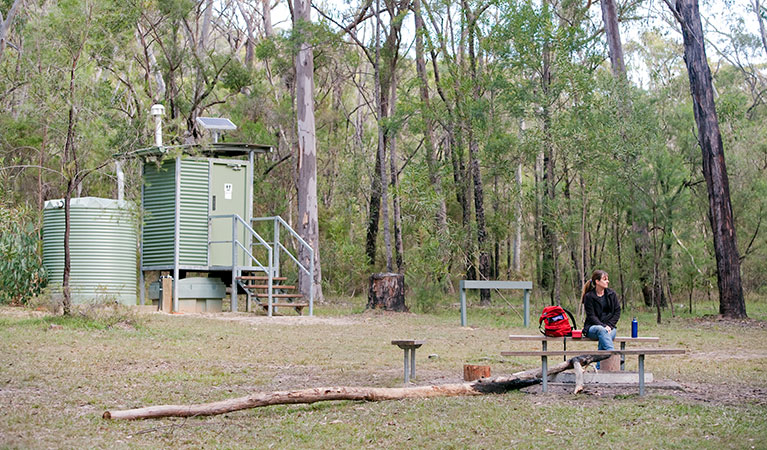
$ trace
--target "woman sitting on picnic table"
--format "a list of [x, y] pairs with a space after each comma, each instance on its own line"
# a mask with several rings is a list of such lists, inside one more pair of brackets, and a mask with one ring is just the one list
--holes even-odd
[[585, 319], [583, 332], [589, 339], [595, 339], [599, 341], [598, 350], [614, 350], [613, 342], [616, 335], [616, 326], [620, 317], [621, 309], [616, 293], [608, 288], [609, 280], [607, 272], [595, 269], [590, 280], [586, 282], [583, 288], [582, 301], [585, 311]]

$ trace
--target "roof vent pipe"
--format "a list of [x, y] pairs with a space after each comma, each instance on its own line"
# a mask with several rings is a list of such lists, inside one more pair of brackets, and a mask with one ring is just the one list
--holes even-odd
[[117, 201], [124, 201], [124, 173], [122, 169], [122, 165], [119, 159], [115, 161], [115, 165], [117, 178]]
[[156, 104], [151, 107], [151, 114], [155, 119], [155, 147], [162, 147], [162, 117], [164, 114], [165, 109], [163, 105], [159, 104]]

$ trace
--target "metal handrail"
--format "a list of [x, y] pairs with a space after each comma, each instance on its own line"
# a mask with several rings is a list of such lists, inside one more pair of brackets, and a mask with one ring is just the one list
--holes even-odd
[[[314, 268], [314, 249], [302, 238], [279, 216], [256, 218], [251, 218], [251, 223], [255, 222], [270, 221], [274, 222], [274, 246], [271, 245], [244, 220], [237, 214], [209, 216], [209, 221], [224, 218], [232, 220], [232, 239], [228, 241], [208, 241], [209, 245], [215, 243], [232, 243], [232, 309], [236, 310], [237, 301], [236, 294], [237, 276], [241, 269], [237, 262], [237, 247], [241, 248], [247, 256], [251, 264], [255, 262], [255, 267], [267, 273], [268, 301], [268, 316], [272, 317], [273, 309], [273, 282], [275, 277], [279, 275], [279, 254], [281, 249], [290, 257], [297, 266], [313, 280]], [[308, 252], [310, 260], [308, 268], [279, 241], [279, 227], [280, 223]], [[238, 223], [242, 223], [245, 229], [255, 238], [257, 242], [250, 242], [251, 250], [238, 240]], [[268, 251], [268, 267], [261, 263], [252, 253], [252, 246], [263, 245]], [[309, 316], [313, 315], [313, 289], [309, 288]]]
[[[233, 311], [237, 310], [237, 283], [236, 279], [240, 269], [237, 263], [237, 247], [240, 247], [250, 258], [251, 262], [256, 261], [257, 267], [267, 273], [268, 311], [268, 316], [271, 317], [273, 312], [273, 302], [274, 252], [272, 247], [246, 222], [237, 214], [229, 215], [215, 215], [209, 216], [209, 221], [214, 219], [227, 218], [232, 219], [232, 237], [231, 241], [208, 241], [209, 245], [212, 243], [232, 243], [232, 272], [231, 295], [231, 302]], [[263, 245], [268, 250], [268, 267], [263, 265], [237, 238], [238, 232], [237, 226], [238, 222], [258, 240], [260, 244], [251, 244], [254, 245]]]
[[[301, 270], [309, 276], [313, 285], [314, 269], [314, 250], [293, 228], [279, 216], [272, 216], [268, 217], [251, 218], [251, 222], [274, 221], [275, 248], [274, 261], [275, 265], [279, 265], [279, 254], [281, 249], [292, 259]], [[279, 224], [289, 231], [294, 238], [309, 252], [310, 261], [308, 270], [279, 240]], [[314, 291], [310, 286], [309, 293], [309, 316], [313, 315], [313, 297]], [[279, 267], [275, 267], [275, 270], [279, 271]]]
[[279, 247], [279, 248], [283, 249], [288, 256], [296, 263], [298, 267], [304, 271], [307, 275], [312, 276], [311, 272], [302, 265], [293, 255], [282, 243], [278, 243]]
[[[297, 233], [280, 216], [271, 216], [267, 217], [252, 218], [251, 220], [252, 222], [261, 221], [276, 221], [283, 225], [284, 228], [291, 233], [294, 238], [307, 249], [312, 257], [313, 262], [314, 251], [312, 247]], [[281, 248], [304, 270], [307, 274], [312, 275], [311, 273], [307, 271], [306, 267], [302, 264], [291, 254], [289, 250], [280, 243], [279, 243]]]

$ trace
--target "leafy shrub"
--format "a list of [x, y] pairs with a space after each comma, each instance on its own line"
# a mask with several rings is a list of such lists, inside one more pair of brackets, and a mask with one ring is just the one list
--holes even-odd
[[9, 303], [24, 304], [31, 298], [40, 293], [46, 282], [46, 278], [42, 263], [42, 243], [38, 236], [38, 232], [35, 226], [34, 214], [29, 208], [19, 207], [12, 207], [5, 204], [0, 204], [0, 303]]

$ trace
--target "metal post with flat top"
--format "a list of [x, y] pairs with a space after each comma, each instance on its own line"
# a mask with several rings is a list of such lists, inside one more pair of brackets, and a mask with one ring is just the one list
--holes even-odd
[[[547, 360], [547, 355], [541, 356], [542, 366], [541, 364], [542, 370], [542, 392], [545, 393], [547, 392], [548, 385], [547, 381], [548, 377], [547, 371], [548, 367]], [[547, 351], [547, 341], [543, 340], [542, 343], [542, 347], [543, 351]]]
[[425, 343], [425, 340], [392, 340], [390, 344], [395, 345], [404, 350], [404, 383], [410, 383], [411, 378], [415, 378], [416, 371], [415, 370], [415, 350], [420, 347]]
[[460, 280], [459, 284], [460, 296], [461, 320], [461, 326], [465, 328], [467, 320], [466, 317], [466, 303], [465, 284], [465, 280]]

